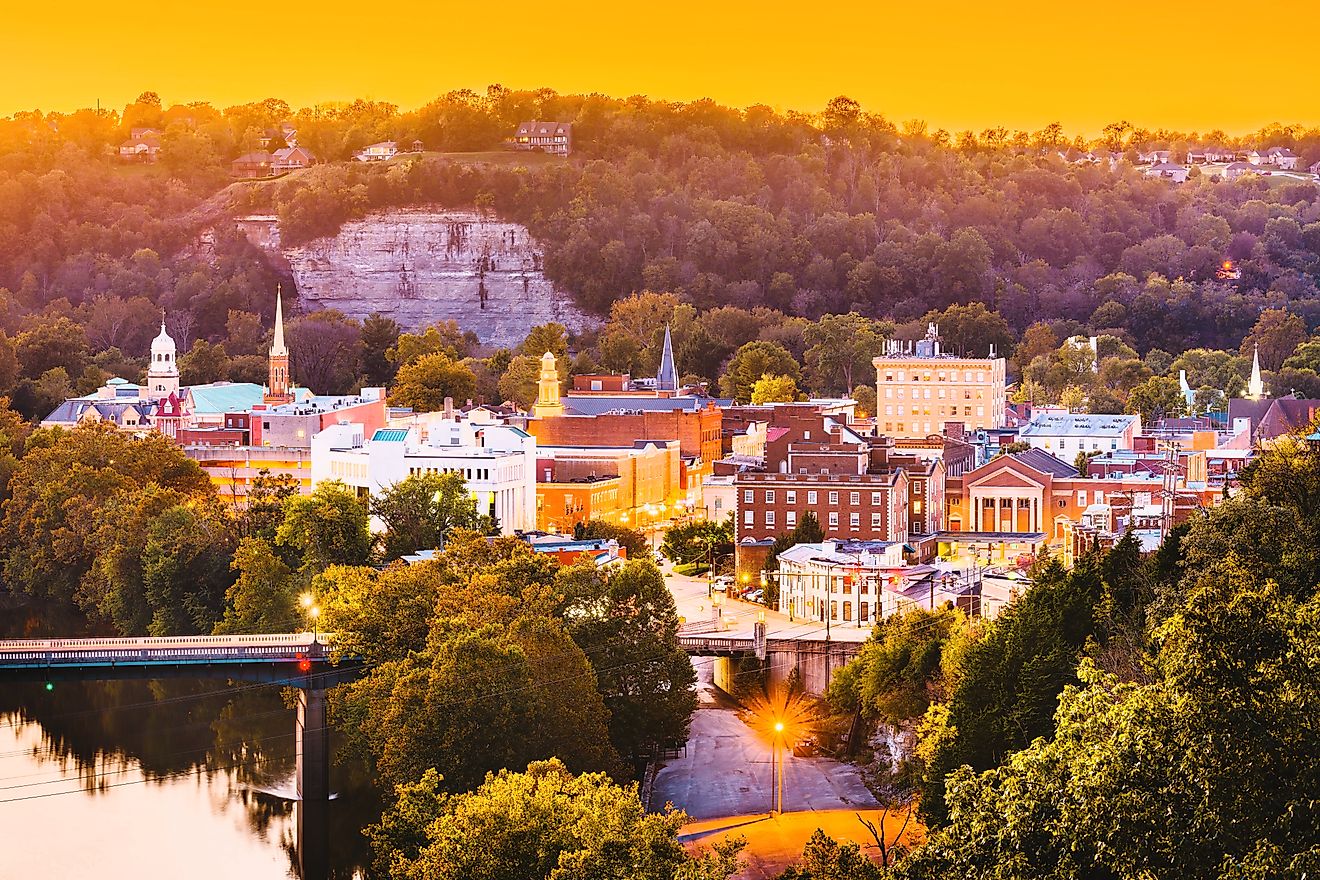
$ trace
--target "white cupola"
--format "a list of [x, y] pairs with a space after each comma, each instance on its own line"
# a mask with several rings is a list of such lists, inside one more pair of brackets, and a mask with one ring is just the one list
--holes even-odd
[[151, 360], [147, 375], [148, 397], [154, 399], [167, 397], [179, 391], [179, 376], [177, 362], [177, 350], [174, 340], [166, 331], [163, 313], [160, 331], [151, 344]]

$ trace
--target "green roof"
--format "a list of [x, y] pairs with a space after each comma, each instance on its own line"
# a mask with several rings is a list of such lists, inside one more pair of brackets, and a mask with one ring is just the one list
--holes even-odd
[[187, 387], [192, 398], [194, 411], [200, 413], [223, 413], [249, 410], [263, 401], [264, 387], [254, 383], [215, 383]]

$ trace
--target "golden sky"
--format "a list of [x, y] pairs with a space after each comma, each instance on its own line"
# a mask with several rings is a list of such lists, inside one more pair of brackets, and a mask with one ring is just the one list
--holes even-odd
[[365, 96], [411, 108], [453, 88], [483, 89], [487, 83], [685, 100], [703, 97], [738, 106], [761, 102], [782, 109], [818, 110], [830, 97], [844, 93], [896, 121], [918, 118], [951, 130], [992, 126], [1034, 129], [1057, 119], [1071, 132], [1095, 133], [1107, 122], [1123, 118], [1143, 127], [1244, 132], [1275, 121], [1320, 124], [1320, 73], [1304, 19], [1288, 26], [1286, 11], [1234, 12], [1230, 8], [1070, 2], [910, 2], [759, 3], [677, 0], [656, 4], [559, 0], [320, 2], [310, 3], [66, 2], [6, 4], [0, 27], [0, 116], [24, 109], [67, 110], [96, 103], [119, 109], [144, 89], [157, 90], [166, 104], [204, 99], [220, 107], [276, 95], [296, 106]]

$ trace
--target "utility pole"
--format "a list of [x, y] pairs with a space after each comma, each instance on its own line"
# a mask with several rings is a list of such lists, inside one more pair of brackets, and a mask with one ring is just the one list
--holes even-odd
[[1160, 523], [1161, 539], [1166, 538], [1172, 529], [1176, 506], [1177, 485], [1180, 445], [1177, 441], [1166, 441], [1163, 445], [1167, 455], [1164, 467], [1161, 494], [1161, 514]]

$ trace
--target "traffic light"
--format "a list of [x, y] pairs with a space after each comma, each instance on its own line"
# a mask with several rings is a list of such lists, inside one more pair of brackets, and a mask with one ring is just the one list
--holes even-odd
[[54, 691], [54, 683], [49, 681], [45, 683], [45, 690], [49, 692]]

